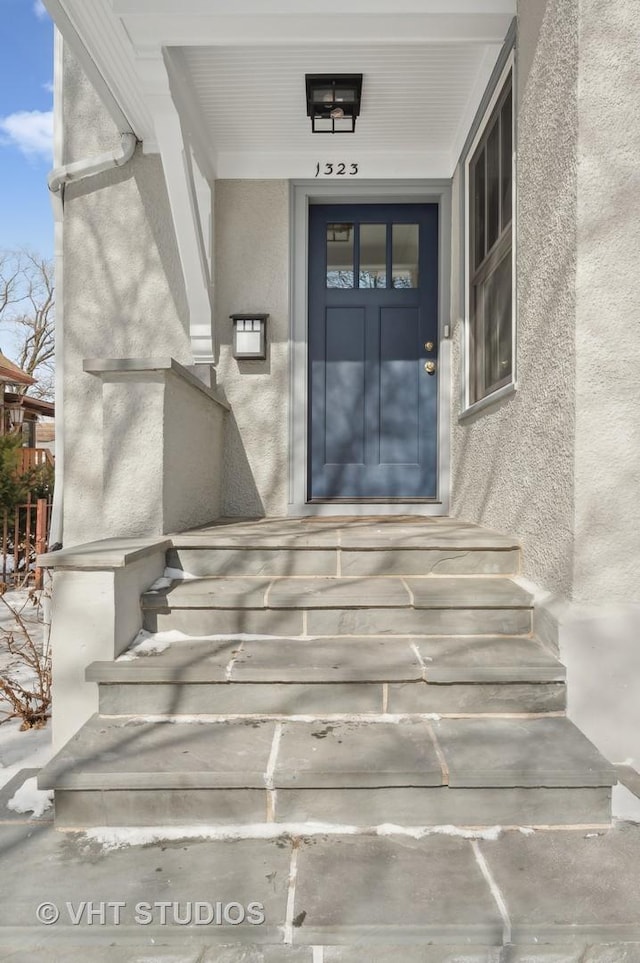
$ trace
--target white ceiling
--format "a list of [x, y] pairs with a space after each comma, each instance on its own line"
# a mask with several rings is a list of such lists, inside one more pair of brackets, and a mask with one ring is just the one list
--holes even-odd
[[210, 141], [217, 151], [317, 151], [325, 136], [311, 133], [310, 120], [306, 117], [305, 73], [364, 73], [361, 114], [354, 135], [348, 135], [350, 151], [452, 151], [461, 123], [484, 92], [482, 69], [487, 57], [484, 45], [374, 45], [308, 46], [302, 49], [279, 46], [242, 48], [234, 47], [193, 47], [181, 49], [182, 63], [195, 94]]
[[[216, 154], [301, 153], [315, 154], [348, 150], [350, 158], [360, 154], [427, 154], [443, 158], [442, 163], [452, 168], [478, 106], [499, 50], [498, 45], [472, 44], [342, 44], [336, 47], [327, 45], [242, 47], [188, 47], [175, 51], [176, 63], [192, 92], [205, 129], [201, 130]], [[364, 75], [361, 113], [354, 134], [336, 136], [313, 134], [306, 112], [305, 73], [333, 73], [360, 73]]]

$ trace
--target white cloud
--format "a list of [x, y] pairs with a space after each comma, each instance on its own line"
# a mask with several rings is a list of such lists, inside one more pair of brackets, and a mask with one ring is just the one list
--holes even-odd
[[53, 111], [18, 111], [0, 119], [0, 137], [5, 143], [14, 145], [24, 154], [29, 157], [40, 157], [50, 161], [52, 156], [53, 134]]
[[47, 91], [49, 93], [54, 93], [54, 85], [52, 81], [47, 81], [42, 85], [43, 89]]
[[42, 0], [35, 0], [33, 7], [33, 11], [35, 15], [38, 19], [43, 20], [48, 17], [48, 12], [46, 9]]

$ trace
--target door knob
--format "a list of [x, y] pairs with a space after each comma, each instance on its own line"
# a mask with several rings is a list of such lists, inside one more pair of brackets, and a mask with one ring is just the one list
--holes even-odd
[[425, 342], [424, 347], [429, 352], [433, 351], [435, 346], [433, 341], [429, 341]]
[[433, 375], [436, 371], [436, 362], [429, 360], [424, 365], [424, 369], [429, 375]]

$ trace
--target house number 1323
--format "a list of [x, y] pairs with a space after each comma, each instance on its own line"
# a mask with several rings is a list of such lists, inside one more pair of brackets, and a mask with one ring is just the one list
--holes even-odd
[[343, 162], [337, 163], [328, 163], [322, 164], [319, 162], [316, 164], [315, 177], [324, 176], [356, 176], [359, 172], [359, 165], [355, 163], [348, 164]]

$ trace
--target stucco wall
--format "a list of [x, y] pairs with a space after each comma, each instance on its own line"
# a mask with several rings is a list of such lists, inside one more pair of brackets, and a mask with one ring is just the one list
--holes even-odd
[[156, 535], [179, 531], [212, 522], [221, 515], [222, 462], [225, 409], [200, 382], [179, 366], [167, 367], [160, 358], [152, 371], [147, 366], [123, 371], [121, 363], [94, 374], [102, 383], [104, 485], [101, 506], [105, 531], [122, 536]]
[[[289, 186], [286, 180], [220, 180], [216, 182], [214, 217], [216, 261], [215, 280], [215, 317], [220, 349], [218, 381], [232, 409], [226, 419], [224, 494], [224, 514], [229, 515], [286, 515], [288, 495], [289, 305]], [[268, 313], [268, 356], [266, 361], [236, 361], [232, 356], [232, 325], [228, 315], [245, 311]]]
[[[64, 311], [65, 427], [65, 546], [105, 535], [102, 513], [102, 414], [100, 380], [82, 371], [82, 359], [169, 355], [188, 365], [191, 360], [186, 302], [161, 163], [158, 156], [146, 157], [138, 150], [131, 164], [66, 189], [64, 232], [65, 288]], [[118, 131], [66, 46], [64, 66], [64, 100], [65, 162], [75, 161], [118, 146]]]
[[[518, 350], [517, 354], [518, 392], [464, 422], [458, 422], [463, 327], [458, 319], [454, 331], [454, 371], [452, 451], [452, 514], [518, 536], [523, 544], [525, 573], [538, 584], [568, 597], [571, 593], [573, 557], [573, 472], [575, 365], [575, 284], [577, 88], [577, 4], [563, 0], [528, 0], [519, 4], [517, 99], [519, 103], [517, 190], [518, 201], [517, 252]], [[460, 289], [459, 272], [453, 283], [454, 292]], [[457, 319], [463, 314], [458, 295]], [[454, 210], [454, 224], [459, 223], [459, 211]]]
[[164, 404], [164, 509], [165, 531], [180, 531], [210, 522], [222, 515], [222, 500], [224, 424], [229, 414], [204, 393], [199, 391], [173, 373], [167, 377]]
[[578, 344], [576, 379], [576, 548], [575, 595], [580, 600], [640, 601], [640, 287], [637, 274], [640, 261], [640, 163], [640, 126], [637, 121], [640, 110], [640, 25], [637, 0], [580, 0], [580, 70], [578, 188], [578, 259], [577, 284]]

